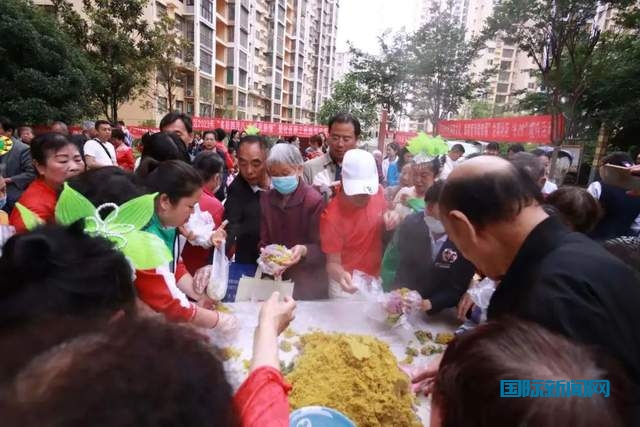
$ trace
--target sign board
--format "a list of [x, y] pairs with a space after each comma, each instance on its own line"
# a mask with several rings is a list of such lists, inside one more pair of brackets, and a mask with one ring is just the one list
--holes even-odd
[[564, 127], [564, 119], [558, 115], [558, 120], [554, 121], [552, 115], [542, 115], [540, 116], [528, 116], [464, 120], [446, 120], [438, 122], [438, 134], [444, 138], [451, 139], [474, 140], [514, 143], [552, 144], [553, 140], [553, 128], [556, 127], [556, 135], [561, 135]]

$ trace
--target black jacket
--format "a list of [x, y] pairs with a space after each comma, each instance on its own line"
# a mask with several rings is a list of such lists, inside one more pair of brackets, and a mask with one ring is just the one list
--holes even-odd
[[242, 176], [239, 174], [228, 188], [228, 193], [225, 205], [225, 219], [229, 221], [226, 228], [227, 232], [227, 248], [230, 249], [235, 245], [235, 261], [242, 264], [256, 264], [259, 254], [260, 230], [260, 192], [255, 192]]
[[433, 261], [431, 242], [428, 228], [424, 220], [424, 214], [420, 212], [409, 215], [398, 228], [397, 247], [399, 254], [399, 263], [394, 284], [395, 288], [404, 287], [418, 291], [424, 299], [429, 299], [432, 305], [431, 314], [446, 308], [455, 306], [466, 291], [475, 271], [474, 266], [466, 259], [462, 255], [448, 238], [443, 244]]
[[631, 227], [640, 213], [640, 197], [636, 197], [628, 195], [625, 189], [606, 184], [601, 182], [601, 194], [599, 200], [604, 212], [604, 215], [589, 236], [597, 240], [605, 240], [622, 236], [627, 236], [632, 235], [631, 231]]
[[535, 322], [554, 332], [583, 343], [596, 346], [600, 351], [613, 357], [625, 367], [634, 385], [635, 412], [639, 415], [640, 396], [640, 285], [631, 270], [594, 241], [579, 233], [572, 233], [555, 218], [549, 218], [537, 226], [527, 238], [492, 297], [488, 311], [488, 319], [492, 320], [509, 315]]

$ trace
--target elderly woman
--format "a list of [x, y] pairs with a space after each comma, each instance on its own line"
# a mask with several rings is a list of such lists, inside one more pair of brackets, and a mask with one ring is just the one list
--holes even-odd
[[289, 266], [283, 275], [283, 279], [291, 279], [295, 284], [293, 297], [298, 300], [324, 299], [328, 297], [328, 280], [325, 269], [325, 258], [320, 248], [319, 227], [320, 216], [324, 208], [324, 198], [312, 187], [308, 185], [301, 179], [303, 168], [303, 159], [298, 148], [289, 144], [277, 144], [271, 150], [266, 163], [268, 172], [272, 179], [273, 189], [261, 195], [260, 203], [261, 209], [261, 247], [273, 244], [283, 245], [292, 250], [294, 255]]

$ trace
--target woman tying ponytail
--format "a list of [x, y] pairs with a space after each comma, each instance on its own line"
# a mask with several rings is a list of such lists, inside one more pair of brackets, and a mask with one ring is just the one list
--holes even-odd
[[[235, 328], [236, 321], [234, 316], [209, 309], [214, 303], [203, 293], [197, 292], [194, 286], [194, 279], [188, 272], [181, 259], [180, 255], [184, 242], [176, 229], [186, 223], [201, 195], [203, 182], [200, 176], [194, 168], [182, 161], [172, 160], [160, 163], [150, 157], [143, 161], [137, 173], [143, 180], [148, 190], [157, 193], [155, 213], [150, 222], [144, 230], [157, 236], [163, 240], [173, 255], [173, 261], [167, 265], [151, 270], [137, 271], [136, 286], [140, 298], [153, 309], [162, 313], [171, 320], [193, 322], [196, 326], [226, 330]], [[218, 229], [212, 237], [212, 242], [216, 247], [227, 237], [223, 229]], [[207, 280], [201, 277], [196, 273], [196, 280]]]

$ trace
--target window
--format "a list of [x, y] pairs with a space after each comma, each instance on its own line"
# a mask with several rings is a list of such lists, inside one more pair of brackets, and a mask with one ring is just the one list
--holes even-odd
[[239, 54], [239, 67], [246, 70], [248, 68], [247, 63], [248, 62], [247, 57], [247, 53], [240, 51]]
[[234, 53], [234, 48], [227, 48], [227, 62], [229, 66], [233, 66], [235, 63]]
[[280, 88], [276, 87], [275, 89], [275, 93], [274, 95], [275, 99], [281, 100], [282, 92]]
[[230, 68], [227, 68], [227, 84], [229, 85], [233, 85], [234, 83], [234, 70], [232, 67], [228, 67]]
[[202, 117], [211, 117], [212, 115], [212, 109], [210, 104], [200, 103], [200, 108], [199, 115]]
[[536, 88], [536, 84], [534, 83], [529, 83], [528, 85], [528, 89], [534, 89]]
[[241, 28], [248, 29], [249, 27], [249, 12], [243, 5], [240, 10], [240, 24]]
[[242, 28], [240, 30], [240, 43], [241, 47], [247, 48], [248, 44], [248, 34], [246, 30]]
[[511, 62], [509, 61], [501, 61], [500, 68], [500, 70], [505, 71], [507, 71], [511, 69]]
[[235, 29], [232, 25], [231, 27], [228, 27], [227, 36], [227, 40], [229, 43], [233, 43], [234, 41]]
[[204, 78], [200, 77], [200, 97], [202, 100], [209, 101], [212, 99], [212, 85], [211, 80]]
[[506, 101], [506, 95], [497, 95], [495, 99], [495, 103], [498, 104], [504, 104]]
[[202, 0], [201, 7], [201, 14], [203, 18], [210, 22], [213, 22], [213, 12], [214, 8], [213, 4], [213, 0]]
[[493, 65], [493, 61], [492, 59], [488, 59], [487, 61], [487, 65]]
[[161, 18], [167, 16], [167, 8], [162, 4], [158, 2], [156, 2], [156, 16], [157, 18]]
[[184, 112], [184, 101], [176, 101], [175, 110], [176, 110], [182, 113]]
[[503, 49], [502, 56], [504, 58], [512, 58], [514, 53], [514, 49], [505, 49], [507, 48]]
[[499, 80], [504, 82], [508, 82], [510, 78], [510, 72], [501, 71], [499, 74]]
[[214, 34], [212, 29], [205, 25], [201, 24], [200, 27], [200, 38], [201, 44], [210, 49], [213, 49], [213, 34]]
[[193, 115], [194, 113], [194, 106], [193, 102], [187, 102], [186, 105], [186, 113], [190, 115]]
[[247, 88], [247, 71], [240, 69], [239, 72], [239, 83], [238, 81], [239, 86], [243, 88]]
[[246, 106], [247, 96], [245, 93], [239, 92], [238, 95], [238, 106], [242, 108], [245, 108]]
[[279, 57], [277, 57], [276, 60], [276, 69], [278, 70], [282, 70], [283, 68], [283, 59]]
[[497, 92], [500, 93], [508, 93], [509, 91], [509, 84], [507, 83], [498, 83], [497, 86]]
[[166, 97], [158, 97], [157, 100], [157, 107], [158, 113], [163, 114], [165, 114], [168, 110], [168, 101]]
[[203, 72], [210, 74], [212, 73], [212, 55], [201, 49], [200, 52], [200, 70]]

